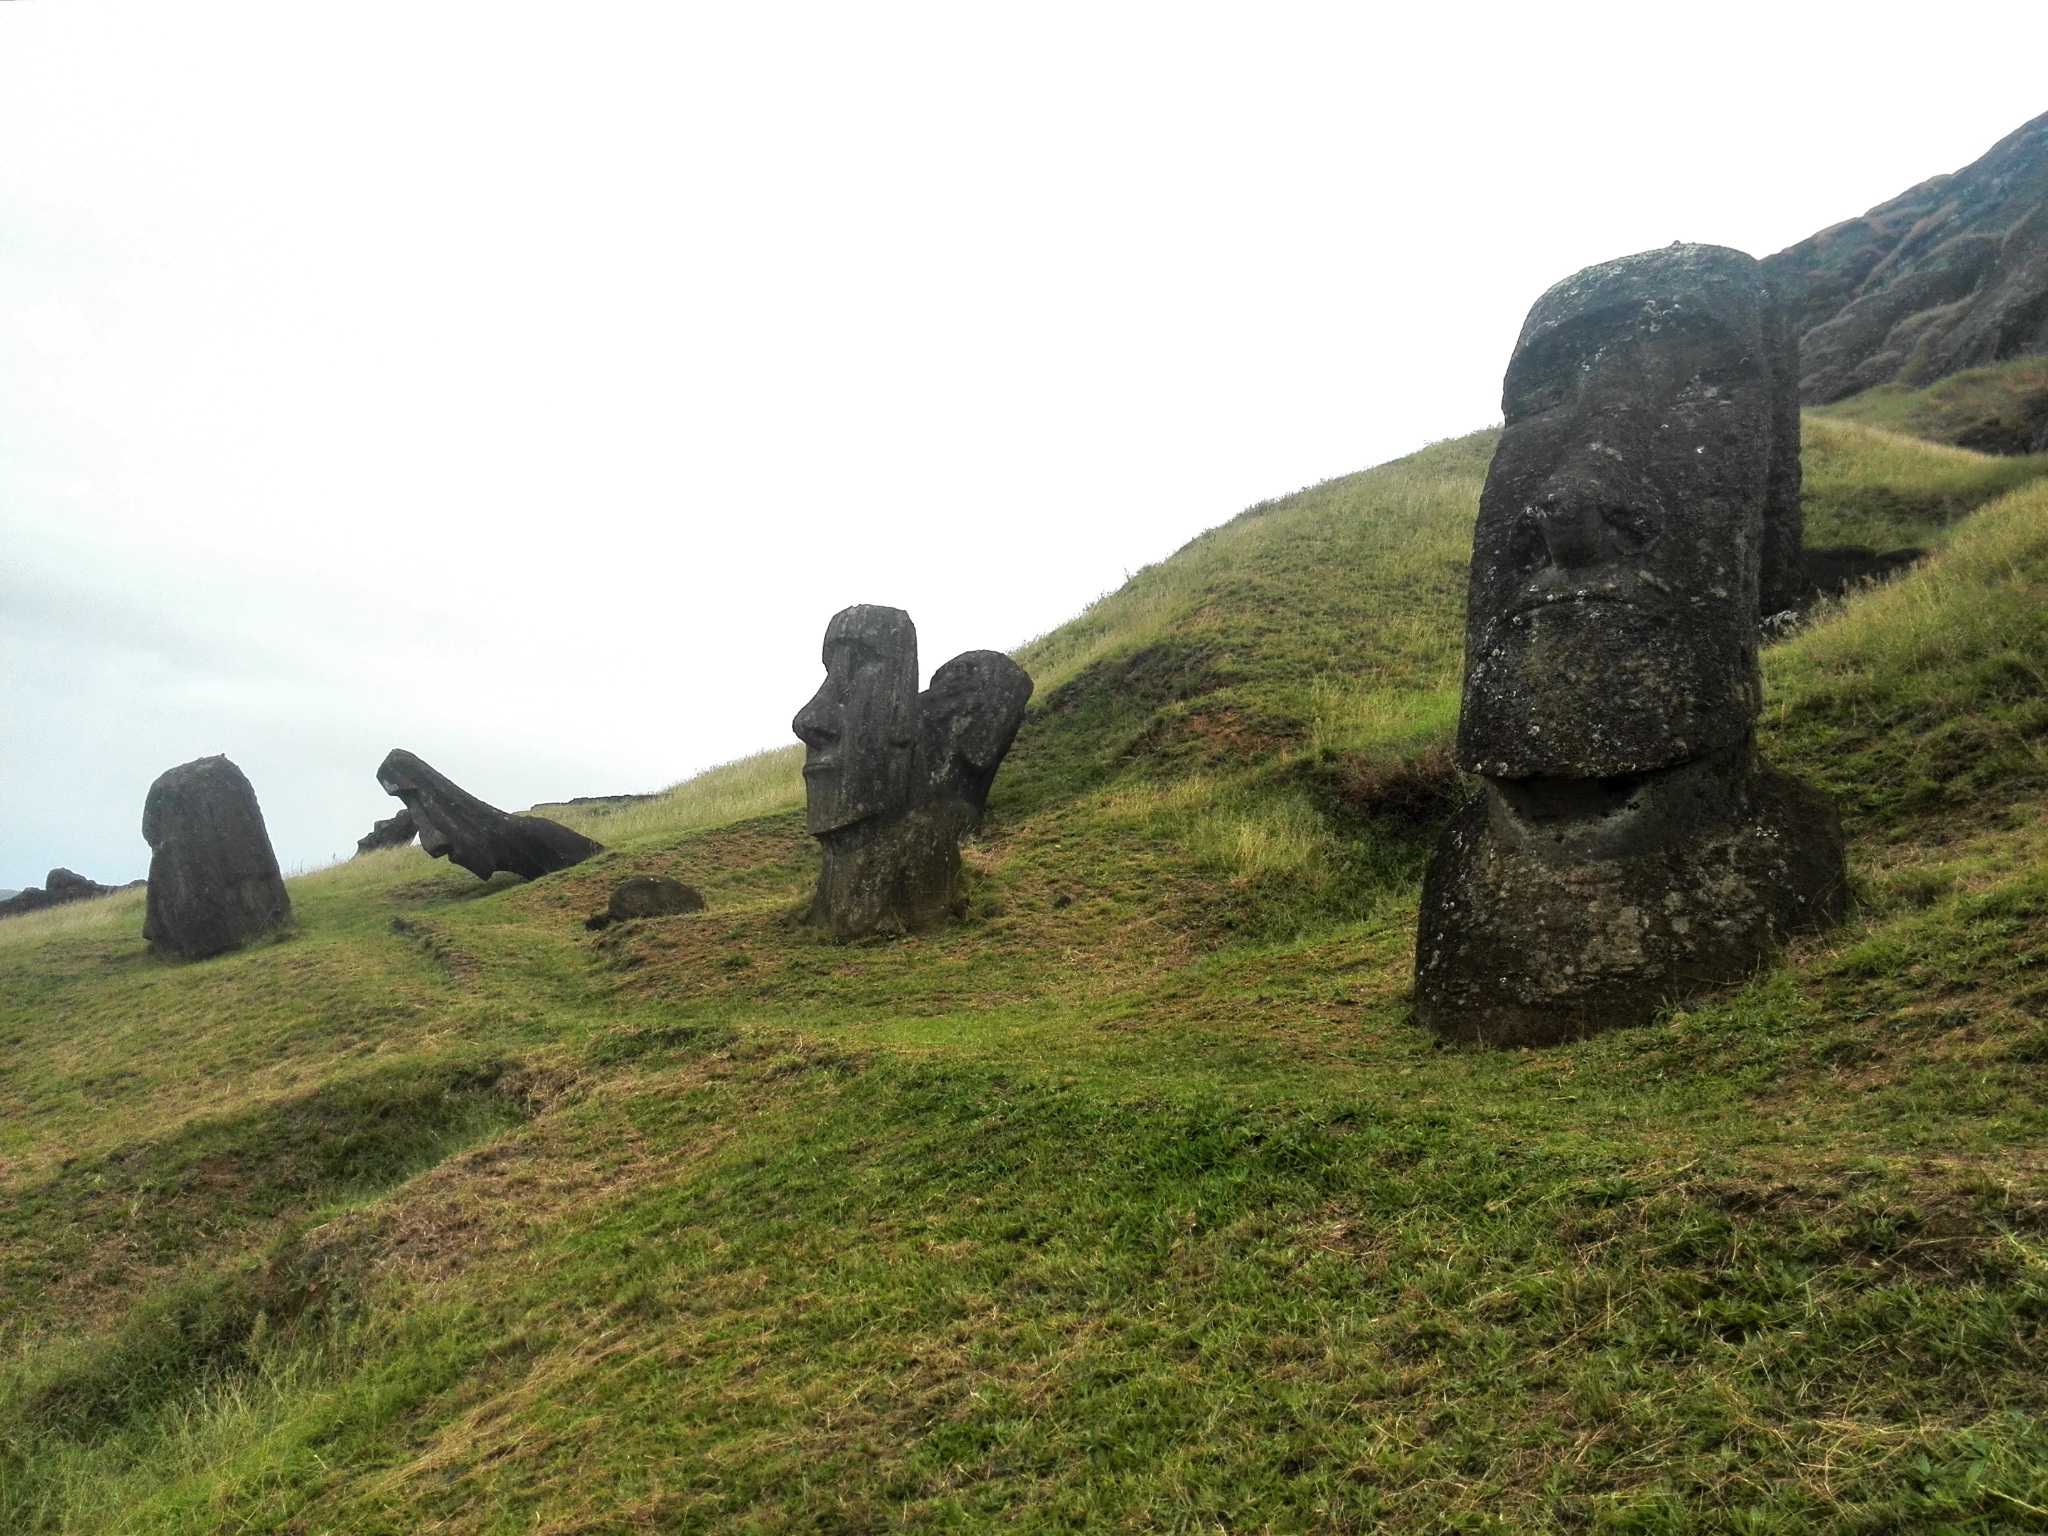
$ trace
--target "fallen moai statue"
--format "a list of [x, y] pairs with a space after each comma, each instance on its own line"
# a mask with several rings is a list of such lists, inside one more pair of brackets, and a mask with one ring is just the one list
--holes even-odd
[[611, 892], [606, 910], [586, 920], [585, 928], [596, 931], [624, 921], [688, 914], [706, 910], [706, 901], [695, 888], [671, 878], [659, 876], [638, 876], [627, 879]]
[[380, 849], [405, 846], [413, 841], [418, 830], [413, 814], [409, 809], [403, 809], [394, 817], [374, 821], [371, 831], [357, 841], [357, 857]]
[[822, 646], [827, 679], [792, 724], [806, 748], [807, 826], [820, 843], [824, 861], [807, 922], [839, 938], [929, 930], [962, 911], [959, 843], [980, 826], [993, 779], [1021, 724], [1033, 683], [1009, 657], [990, 651], [967, 652], [939, 668], [925, 694], [917, 693], [918, 661], [914, 624], [903, 610], [860, 604], [834, 615]]
[[415, 755], [402, 749], [392, 749], [377, 771], [379, 785], [403, 801], [415, 825], [422, 849], [434, 858], [445, 858], [485, 880], [501, 869], [532, 879], [577, 864], [603, 850], [602, 845], [544, 817], [504, 812], [471, 795]]
[[60, 867], [49, 871], [43, 887], [29, 887], [0, 902], [0, 918], [17, 915], [107, 895], [132, 887], [100, 885], [68, 869]]
[[1457, 760], [1485, 786], [1444, 833], [1425, 876], [1417, 938], [1416, 1011], [1440, 1036], [1499, 1045], [1553, 1043], [1648, 1020], [1662, 1003], [1751, 975], [1791, 933], [1837, 921], [1845, 894], [1840, 822], [1825, 795], [1760, 761], [1753, 736], [1760, 703], [1758, 623], [1802, 583], [1796, 362], [1774, 294], [1751, 257], [1721, 247], [1680, 245], [1592, 267], [1549, 290], [1530, 312], [1504, 380], [1505, 427], [1484, 488], [1474, 537]]
[[292, 921], [292, 908], [253, 788], [239, 768], [224, 756], [213, 756], [169, 769], [151, 785], [145, 803], [142, 832], [152, 851], [143, 934], [153, 953], [166, 958], [201, 959], [235, 949]]

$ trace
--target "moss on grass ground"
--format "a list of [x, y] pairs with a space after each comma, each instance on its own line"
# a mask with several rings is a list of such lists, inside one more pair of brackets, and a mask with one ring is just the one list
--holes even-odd
[[[29, 1531], [506, 1532], [1012, 1530], [1999, 1532], [2048, 1520], [2048, 1290], [2048, 834], [2041, 831], [2048, 485], [2011, 487], [1994, 461], [1836, 424], [1809, 439], [1822, 537], [1937, 546], [1927, 566], [1845, 603], [1768, 656], [1767, 751], [1834, 790], [1852, 831], [1857, 914], [1748, 985], [1631, 1032], [1544, 1052], [1439, 1051], [1407, 1016], [1416, 876], [1449, 803], [1465, 555], [1487, 434], [1252, 509], [1024, 651], [1041, 687], [972, 867], [973, 917], [919, 940], [836, 946], [791, 926], [814, 869], [788, 754], [767, 754], [651, 801], [568, 810], [611, 851], [541, 882], [484, 885], [404, 849], [298, 879], [290, 938], [198, 967], [148, 961], [132, 897], [0, 925], [0, 1303], [0, 1526]], [[706, 891], [707, 913], [583, 930], [612, 882], [669, 872]]]

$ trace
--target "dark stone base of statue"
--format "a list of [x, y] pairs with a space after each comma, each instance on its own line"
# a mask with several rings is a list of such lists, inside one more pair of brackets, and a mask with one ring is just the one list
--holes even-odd
[[433, 857], [444, 858], [485, 880], [501, 869], [532, 879], [577, 864], [603, 850], [602, 845], [544, 817], [503, 812], [469, 793], [409, 751], [394, 748], [377, 770], [380, 787], [404, 802], [417, 830], [422, 849]]
[[1418, 928], [1415, 1002], [1419, 1020], [1444, 1039], [1496, 1046], [1551, 1045], [1649, 1021], [1665, 1004], [1748, 979], [1795, 933], [1830, 926], [1841, 914], [1846, 893], [1842, 833], [1832, 804], [1819, 791], [1761, 762], [1748, 742], [1708, 758], [1627, 780], [1494, 781], [1462, 809], [1444, 835], [1426, 872]]
[[966, 903], [961, 884], [958, 822], [938, 811], [914, 811], [887, 822], [872, 820], [819, 836], [822, 858], [820, 878], [806, 920], [809, 926], [841, 939], [928, 932], [965, 913]]
[[148, 878], [144, 935], [153, 953], [165, 958], [200, 959], [233, 950], [291, 921], [292, 908], [253, 788], [238, 767], [222, 755], [194, 761], [167, 771], [152, 784], [145, 802], [142, 833], [154, 852]]

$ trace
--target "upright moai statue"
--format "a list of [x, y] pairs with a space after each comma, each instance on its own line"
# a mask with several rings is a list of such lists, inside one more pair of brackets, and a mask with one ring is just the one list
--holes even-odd
[[807, 921], [839, 938], [929, 930], [961, 911], [959, 843], [979, 827], [994, 777], [1018, 730], [1033, 686], [1023, 669], [998, 652], [968, 652], [942, 666], [920, 696], [915, 627], [906, 612], [891, 608], [859, 604], [834, 615], [822, 646], [827, 678], [792, 724], [806, 748], [807, 825], [822, 847], [823, 867]]
[[148, 879], [143, 933], [153, 953], [166, 958], [201, 959], [234, 949], [292, 921], [292, 908], [253, 788], [239, 768], [224, 756], [213, 756], [170, 769], [155, 780], [146, 796], [142, 831], [153, 852]]
[[1417, 938], [1416, 999], [1419, 1018], [1442, 1037], [1501, 1045], [1554, 1043], [1648, 1020], [1663, 1003], [1748, 976], [1794, 932], [1838, 919], [1845, 889], [1840, 823], [1824, 795], [1759, 760], [1753, 735], [1760, 706], [1757, 624], [1800, 579], [1797, 365], [1775, 298], [1752, 258], [1724, 247], [1679, 245], [1594, 266], [1551, 288], [1531, 310], [1505, 375], [1503, 432], [1482, 494], [1471, 568], [1458, 763], [1484, 783], [1447, 829], [1425, 876]]
[[393, 748], [377, 771], [378, 784], [407, 807], [402, 817], [379, 823], [370, 836], [359, 841], [360, 852], [387, 828], [394, 832], [403, 824], [408, 838], [416, 830], [422, 849], [432, 857], [445, 858], [484, 880], [505, 869], [530, 880], [579, 863], [604, 850], [602, 845], [546, 817], [503, 812], [474, 796], [409, 751]]

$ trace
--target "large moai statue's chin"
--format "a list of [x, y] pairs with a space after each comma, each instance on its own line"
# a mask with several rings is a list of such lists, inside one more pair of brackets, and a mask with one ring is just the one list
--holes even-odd
[[1667, 602], [1648, 603], [1605, 596], [1560, 600], [1515, 611], [1487, 630], [1469, 661], [1457, 756], [1466, 770], [1492, 776], [1610, 777], [1654, 770], [1715, 751], [1746, 734], [1760, 707], [1760, 685], [1748, 613], [1736, 615], [1737, 623], [1703, 623]]
[[1416, 1003], [1419, 1020], [1443, 1038], [1502, 1046], [1555, 1044], [1649, 1021], [1663, 1005], [1748, 978], [1793, 935], [1838, 921], [1845, 893], [1842, 837], [1834, 809], [1821, 793], [1759, 761], [1749, 740], [1712, 756], [1640, 776], [1602, 780], [1491, 781], [1459, 814], [1438, 845], [1425, 877], [1417, 932]]

